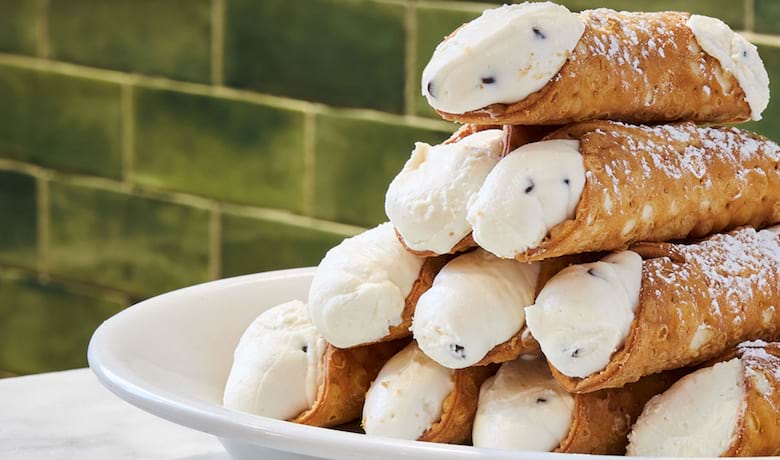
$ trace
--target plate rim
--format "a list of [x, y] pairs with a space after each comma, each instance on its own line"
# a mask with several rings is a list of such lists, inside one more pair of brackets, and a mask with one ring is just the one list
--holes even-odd
[[[151, 307], [161, 308], [155, 304], [170, 297], [261, 281], [267, 282], [277, 278], [301, 277], [313, 274], [315, 267], [305, 267], [250, 274], [211, 281], [167, 292], [132, 305], [104, 321], [93, 333], [88, 346], [87, 355], [89, 366], [102, 385], [121, 399], [149, 413], [177, 424], [222, 438], [232, 439], [271, 449], [303, 455], [315, 456], [323, 454], [322, 446], [331, 451], [367, 452], [388, 457], [428, 458], [446, 460], [466, 460], [490, 458], [497, 460], [541, 460], [614, 459], [616, 456], [488, 449], [469, 446], [413, 441], [367, 436], [362, 434], [302, 425], [227, 409], [221, 406], [178, 396], [168, 391], [157, 391], [144, 384], [144, 380], [116, 362], [107, 343], [114, 328], [120, 328], [128, 315], [140, 314]], [[654, 457], [634, 457], [648, 459]], [[772, 457], [752, 457], [756, 459]]]

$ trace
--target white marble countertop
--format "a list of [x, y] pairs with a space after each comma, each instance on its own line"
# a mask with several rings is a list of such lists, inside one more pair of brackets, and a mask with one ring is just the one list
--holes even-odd
[[119, 399], [103, 387], [88, 368], [70, 371], [4, 379], [0, 379], [0, 459], [27, 460], [73, 459], [88, 460], [158, 459], [163, 460], [226, 460], [230, 458], [215, 437], [179, 426], [144, 412]]

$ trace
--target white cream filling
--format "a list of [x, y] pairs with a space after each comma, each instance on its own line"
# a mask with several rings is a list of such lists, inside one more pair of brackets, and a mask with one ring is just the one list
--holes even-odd
[[475, 447], [548, 452], [554, 450], [568, 434], [573, 420], [574, 397], [561, 388], [553, 378], [544, 360], [540, 359], [519, 359], [502, 365], [497, 374], [482, 385], [473, 430], [473, 443]]
[[585, 25], [578, 15], [559, 5], [549, 2], [527, 3], [505, 6], [484, 11], [481, 16], [461, 27], [453, 36], [439, 44], [422, 74], [422, 92], [433, 108], [451, 113], [463, 113], [482, 108], [494, 103], [513, 103], [521, 100], [545, 86], [564, 64], [584, 32]]
[[440, 366], [425, 355], [415, 344], [411, 343], [387, 362], [381, 370], [367, 393], [363, 413], [362, 425], [367, 435], [372, 435], [411, 440], [416, 440], [429, 428], [441, 419], [443, 400], [454, 390], [453, 371]]
[[436, 362], [448, 368], [459, 369], [471, 366], [482, 360], [491, 349], [516, 335], [523, 328], [525, 321], [524, 307], [533, 303], [539, 272], [539, 263], [530, 264], [498, 258], [482, 250], [478, 249], [454, 259], [444, 266], [434, 280], [432, 287], [421, 296], [417, 305], [411, 330], [421, 349]]
[[725, 453], [734, 438], [740, 417], [745, 409], [744, 369], [740, 360], [735, 358], [697, 371], [682, 378], [664, 393], [655, 397], [648, 402], [629, 435], [629, 445], [627, 451], [628, 456], [668, 457], [718, 457]]
[[539, 294], [535, 304], [526, 308], [526, 321], [532, 335], [536, 338], [549, 362], [560, 372], [571, 377], [586, 377], [603, 369], [608, 364], [613, 353], [621, 347], [630, 330], [639, 298], [642, 275], [642, 258], [631, 250], [614, 253], [595, 263], [573, 265], [561, 271], [548, 282]]
[[234, 353], [234, 361], [225, 387], [223, 401], [226, 408], [282, 420], [292, 419], [311, 407], [316, 400], [318, 391], [323, 381], [322, 360], [327, 344], [311, 322], [305, 304], [296, 300], [273, 307], [261, 314], [245, 331]]
[[579, 142], [574, 140], [548, 140], [524, 145], [509, 154], [491, 171], [478, 192], [468, 206], [467, 220], [472, 226], [474, 239], [480, 246], [499, 257], [513, 258], [531, 248], [538, 246], [553, 227], [573, 217], [585, 184], [585, 170], [582, 156], [579, 151]]
[[761, 114], [767, 106], [770, 98], [769, 79], [766, 69], [758, 53], [757, 47], [749, 42], [745, 38], [731, 30], [729, 26], [719, 19], [698, 15], [692, 15], [686, 23], [694, 34], [699, 45], [708, 54], [717, 59], [725, 70], [734, 75], [744, 93], [751, 110], [752, 120], [761, 120]]
[[504, 147], [504, 133], [500, 130], [491, 129], [475, 133], [455, 143], [432, 146], [425, 143], [417, 143], [411, 156], [400, 173], [393, 179], [386, 194], [385, 209], [387, 216], [403, 238], [407, 246], [417, 251], [432, 251], [438, 254], [446, 254], [472, 230], [466, 219], [468, 201], [479, 189], [488, 174], [498, 162]]
[[390, 223], [385, 223], [354, 237], [346, 239], [328, 252], [316, 270], [309, 292], [309, 309], [312, 320], [327, 341], [340, 348], [346, 348], [376, 341], [386, 336], [390, 327], [401, 323], [406, 299], [419, 275], [424, 259], [408, 252], [398, 240], [393, 227]]

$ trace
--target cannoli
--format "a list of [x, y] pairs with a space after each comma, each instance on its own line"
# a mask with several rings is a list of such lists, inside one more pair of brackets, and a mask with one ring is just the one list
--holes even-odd
[[405, 341], [386, 342], [347, 350], [341, 350], [328, 344], [311, 322], [305, 304], [296, 300], [273, 307], [261, 314], [245, 331], [235, 351], [234, 360], [225, 388], [223, 401], [225, 407], [262, 416], [304, 424], [324, 427], [342, 424], [359, 418], [367, 390], [384, 363], [403, 346]]
[[717, 356], [740, 342], [750, 339], [774, 339], [780, 335], [780, 320], [775, 311], [780, 299], [780, 240], [775, 229], [758, 231], [744, 227], [727, 234], [718, 234], [693, 244], [645, 243], [635, 246], [630, 250], [612, 254], [600, 262], [570, 266], [553, 277], [540, 292], [535, 304], [526, 308], [526, 322], [548, 361], [556, 378], [567, 391], [581, 393], [619, 387], [653, 373], [697, 364]]
[[503, 155], [528, 142], [539, 140], [549, 129], [534, 127], [508, 127], [464, 125], [442, 144], [434, 146], [424, 143], [416, 143], [410, 158], [391, 183], [386, 194], [385, 211], [403, 243], [411, 251], [419, 255], [432, 255], [454, 253], [474, 245], [468, 235], [472, 229], [466, 219], [467, 203], [480, 187], [485, 178]]
[[702, 236], [746, 225], [759, 227], [780, 222], [780, 146], [756, 134], [734, 128], [700, 128], [691, 123], [655, 126], [631, 125], [608, 121], [596, 121], [571, 125], [554, 132], [543, 141], [522, 146], [503, 159], [490, 173], [468, 208], [467, 219], [472, 226], [474, 240], [482, 247], [500, 257], [529, 261], [579, 253], [622, 249], [637, 241], [663, 241]]
[[463, 123], [540, 125], [561, 124], [594, 119], [610, 119], [640, 123], [685, 120], [697, 122], [733, 122], [759, 119], [769, 100], [769, 79], [757, 48], [718, 19], [678, 12], [642, 13], [618, 12], [607, 9], [591, 10], [576, 14], [559, 5], [545, 2], [505, 6], [484, 11], [481, 16], [459, 28], [438, 46], [422, 74], [422, 91], [429, 103], [445, 119]]
[[524, 356], [517, 360], [502, 364], [496, 375], [487, 380], [482, 386], [473, 431], [473, 443], [475, 447], [493, 448], [513, 450], [592, 454], [624, 454], [629, 430], [647, 401], [652, 397], [667, 389], [674, 381], [674, 376], [667, 373], [650, 376], [622, 388], [605, 390], [586, 394], [569, 394], [557, 383], [543, 359]]
[[648, 403], [631, 432], [627, 455], [655, 457], [732, 457], [775, 456], [780, 454], [780, 354], [780, 344], [756, 341], [744, 343], [712, 365], [700, 369], [684, 377], [662, 394], [654, 398]]
[[533, 304], [540, 277], [542, 263], [526, 263], [498, 258], [480, 249], [456, 257], [447, 263], [436, 276], [430, 289], [420, 296], [411, 328], [414, 337], [422, 351], [439, 364], [448, 368], [457, 369], [512, 360], [524, 352], [538, 352], [538, 345], [526, 331], [524, 307]]
[[402, 439], [444, 443], [463, 443], [470, 440], [473, 421], [477, 406], [479, 390], [483, 382], [495, 372], [495, 366], [485, 366], [454, 370], [442, 367], [426, 356], [413, 342], [389, 360], [382, 369], [369, 390], [364, 407], [362, 425], [367, 435], [381, 436]]
[[354, 237], [346, 239], [327, 253], [317, 268], [309, 291], [309, 311], [315, 326], [328, 342], [339, 348], [347, 348], [410, 336], [409, 328], [416, 303], [420, 295], [430, 287], [434, 276], [446, 261], [448, 257], [426, 258], [408, 252], [399, 241], [391, 224], [385, 223]]

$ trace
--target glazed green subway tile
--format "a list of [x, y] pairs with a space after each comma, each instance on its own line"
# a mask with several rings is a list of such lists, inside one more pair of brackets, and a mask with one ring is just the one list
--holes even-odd
[[88, 294], [79, 293], [55, 283], [43, 284], [32, 279], [7, 278], [0, 273], [0, 368], [18, 374], [27, 374], [75, 368], [86, 366], [86, 350], [91, 334], [101, 322], [127, 306], [127, 300], [121, 296]]
[[280, 223], [252, 217], [225, 215], [223, 219], [222, 263], [224, 276], [231, 276], [280, 269], [317, 265], [328, 250], [339, 243], [345, 237], [321, 230]]
[[255, 89], [262, 92], [342, 106], [370, 108], [399, 113], [403, 110], [404, 72], [404, 47], [405, 37], [404, 22], [405, 6], [395, 3], [346, 0], [308, 0], [304, 2], [285, 0], [229, 0], [226, 7], [225, 44], [225, 81], [232, 86]]
[[770, 34], [780, 34], [780, 2], [776, 0], [754, 0], [754, 28], [755, 32]]
[[136, 102], [136, 164], [134, 178], [139, 183], [160, 188], [183, 191], [227, 201], [300, 211], [302, 207], [304, 154], [303, 149], [303, 113], [268, 107], [250, 103], [160, 90], [138, 90]]
[[114, 288], [137, 295], [151, 295], [208, 279], [209, 213], [204, 210], [126, 194], [62, 183], [52, 182], [50, 186], [50, 225], [49, 260], [51, 272], [83, 281]]
[[436, 112], [429, 106], [427, 101], [421, 94], [420, 84], [422, 72], [429, 60], [435, 48], [445, 37], [462, 24], [475, 18], [480, 13], [457, 10], [451, 10], [434, 6], [421, 6], [416, 8], [417, 36], [415, 47], [417, 59], [414, 85], [415, 103], [415, 114], [437, 118]]
[[0, 259], [0, 263], [28, 267], [36, 267], [37, 241], [37, 215], [36, 210], [37, 192], [36, 181], [33, 177], [23, 174], [5, 171], [0, 171], [0, 217]]
[[780, 142], [780, 98], [776, 97], [780, 94], [780, 48], [769, 46], [759, 46], [759, 53], [768, 71], [770, 80], [770, 94], [775, 97], [771, 97], [767, 108], [763, 113], [763, 117], [761, 121], [746, 123], [738, 127], [754, 130], [772, 139], [777, 142]]
[[206, 82], [210, 79], [211, 26], [210, 21], [211, 8], [209, 0], [49, 0], [48, 27], [50, 39], [50, 56], [55, 59], [92, 66], [139, 73], [158, 75], [191, 81]]
[[316, 138], [315, 213], [320, 218], [358, 225], [369, 226], [385, 221], [384, 198], [387, 187], [394, 176], [398, 173], [409, 156], [415, 142], [440, 143], [449, 133], [403, 125], [356, 119], [338, 115], [322, 115], [317, 118]]
[[12, 158], [66, 171], [112, 177], [119, 177], [121, 173], [121, 126], [120, 87], [116, 84], [35, 70], [0, 65], [0, 153], [0, 157]]
[[29, 0], [0, 0], [0, 52], [5, 52], [25, 54], [35, 54], [36, 50], [36, 2]]

